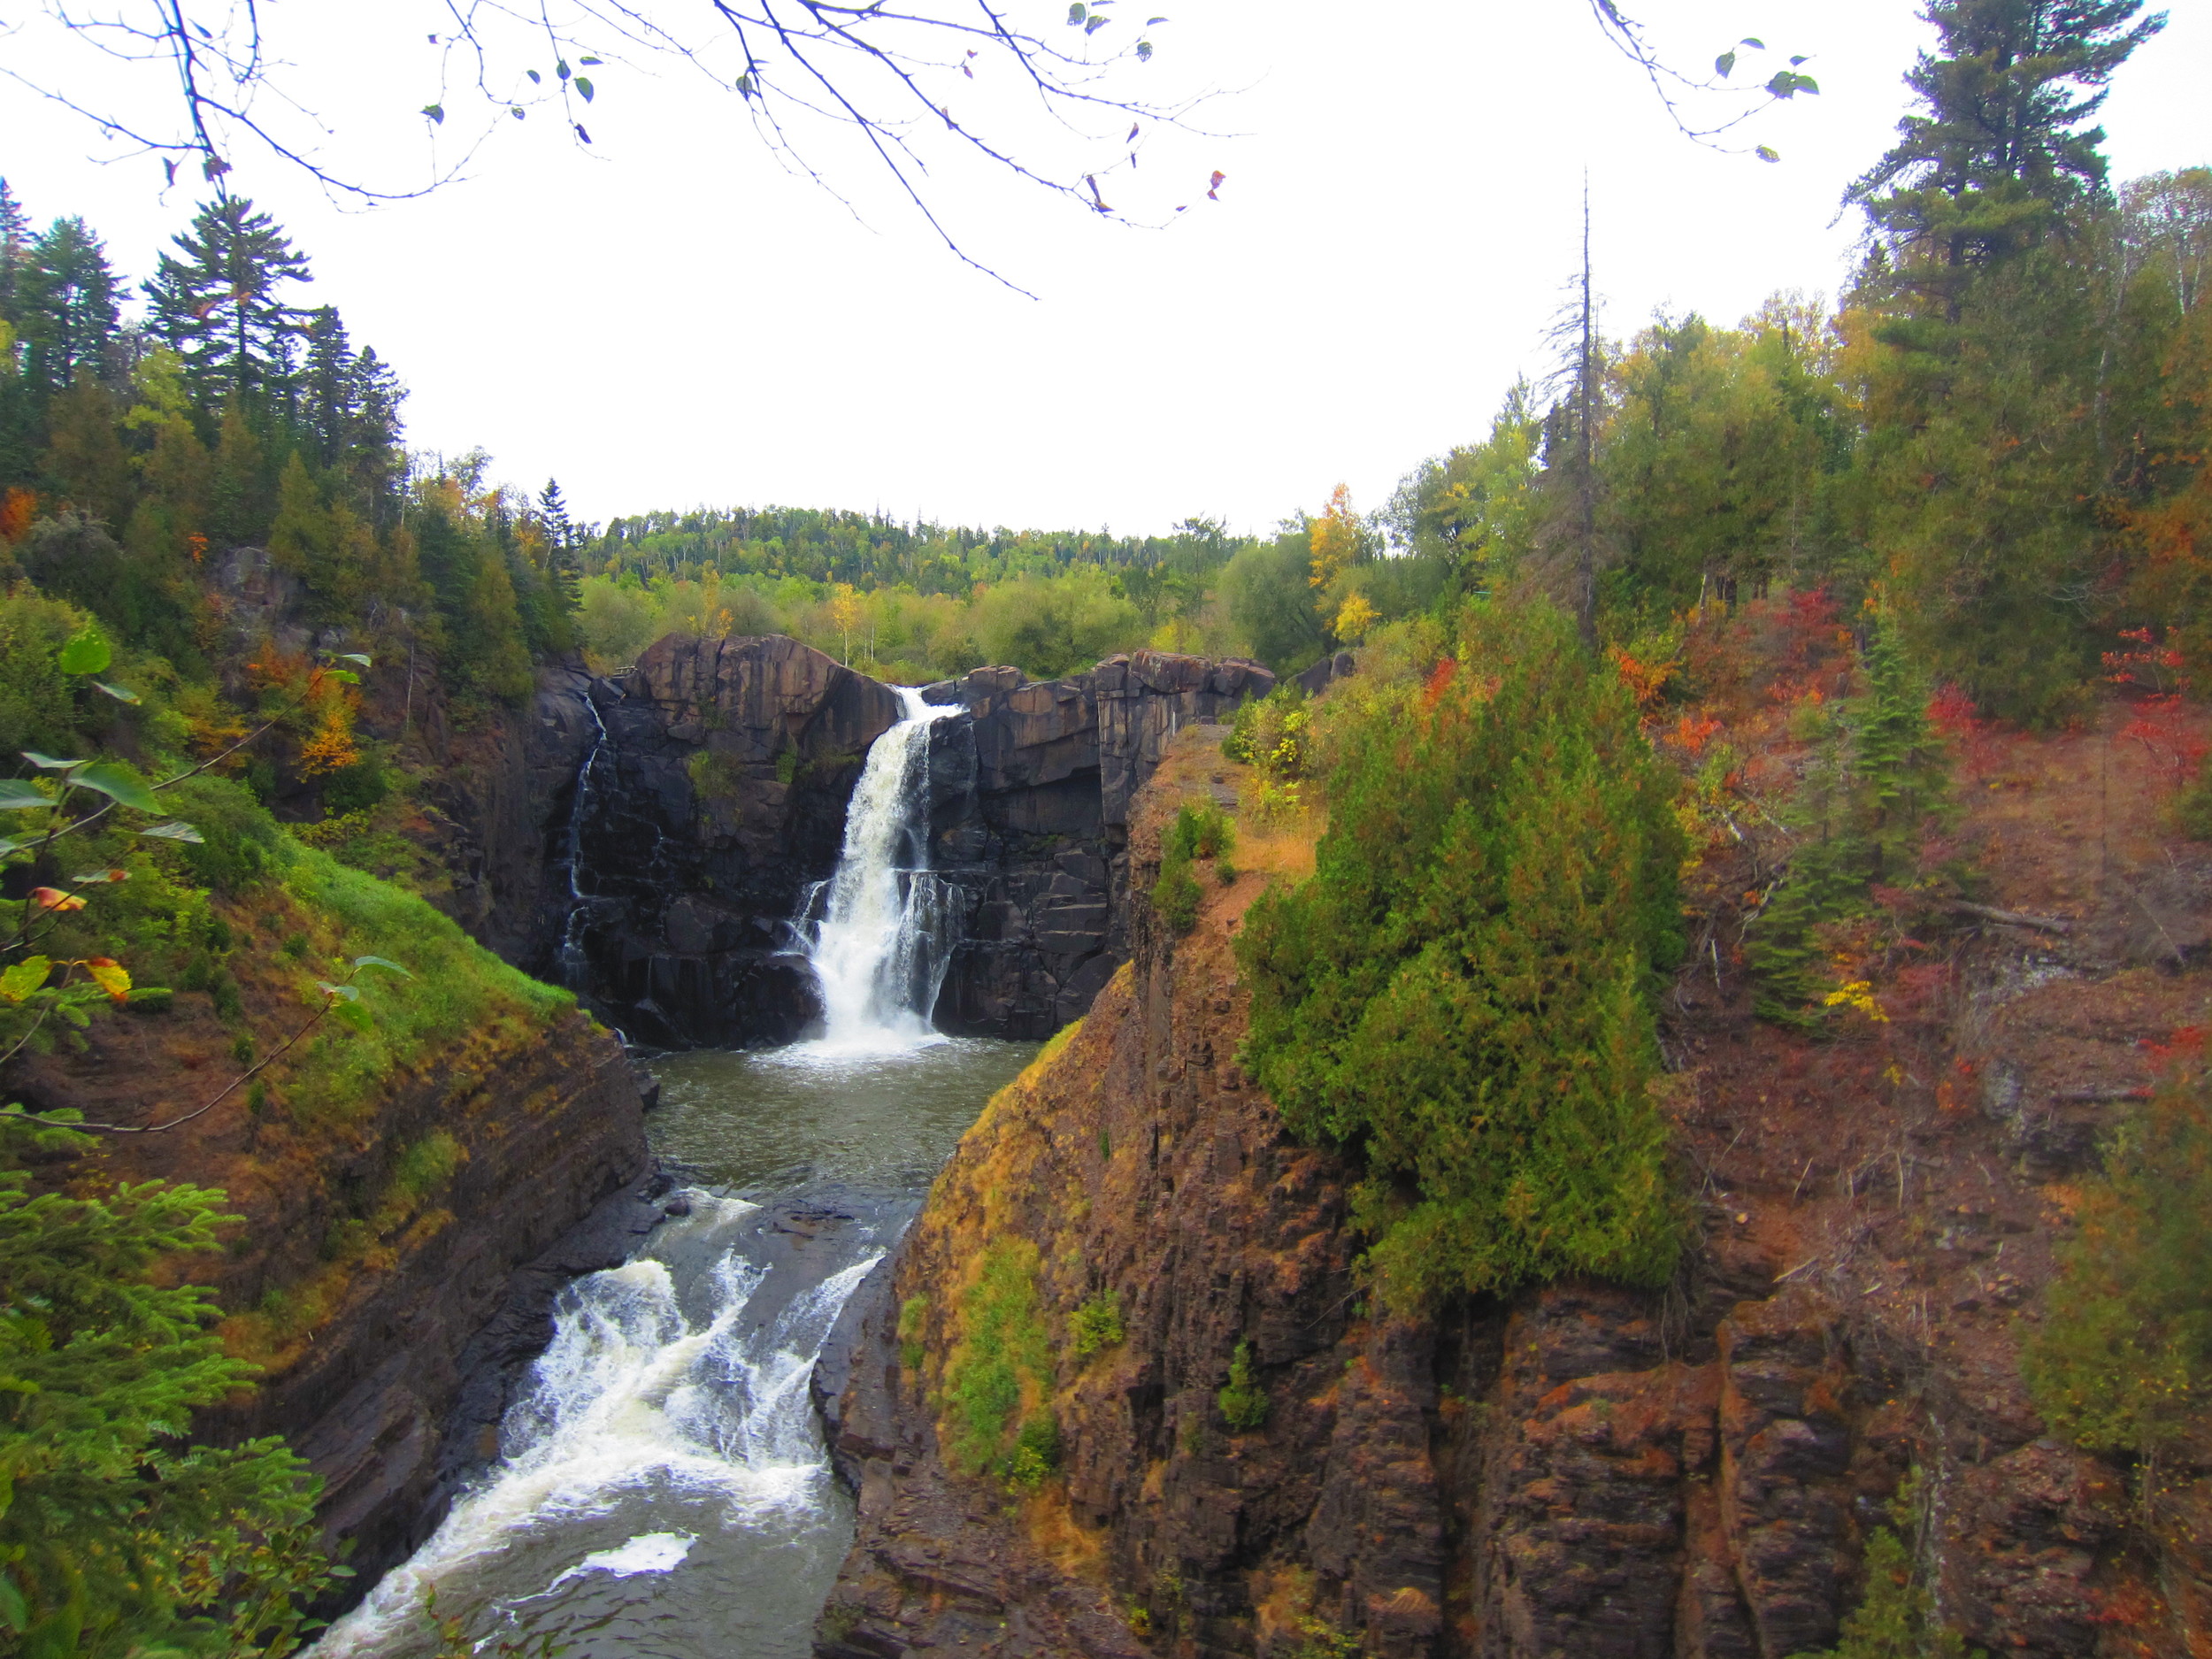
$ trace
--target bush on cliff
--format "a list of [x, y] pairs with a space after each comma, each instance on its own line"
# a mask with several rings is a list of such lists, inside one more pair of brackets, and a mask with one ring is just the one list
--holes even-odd
[[2061, 1272], [2049, 1289], [2046, 1319], [2026, 1341], [2022, 1367], [2038, 1409], [2054, 1431], [2091, 1449], [2140, 1455], [2154, 1454], [2187, 1432], [2212, 1402], [2212, 1236], [2204, 1221], [2212, 1212], [2212, 1082], [2200, 1056], [2129, 1117], [2108, 1151], [2105, 1175], [2084, 1184], [2076, 1234], [2061, 1250]]
[[1634, 704], [1615, 675], [1582, 650], [1567, 619], [1547, 605], [1509, 609], [1475, 603], [1461, 614], [1454, 649], [1424, 679], [1363, 688], [1332, 742], [1331, 818], [1310, 880], [1254, 905], [1239, 945], [1254, 996], [1245, 1059], [1296, 1134], [1361, 1150], [1371, 1173], [1355, 1198], [1387, 1298], [1402, 1307], [1454, 1290], [1485, 1292], [1574, 1272], [1648, 1286], [1668, 1279], [1678, 1251], [1678, 1217], [1666, 1174], [1666, 1131], [1649, 1094], [1658, 1065], [1652, 1002], [1655, 972], [1678, 955], [1677, 786], [1640, 733]]

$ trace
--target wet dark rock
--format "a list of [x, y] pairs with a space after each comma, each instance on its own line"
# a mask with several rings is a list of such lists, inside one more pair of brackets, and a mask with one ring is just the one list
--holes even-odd
[[[782, 1043], [803, 1036], [819, 1013], [813, 979], [796, 950], [793, 922], [836, 865], [848, 805], [871, 743], [900, 717], [894, 691], [787, 637], [707, 641], [670, 635], [618, 680], [555, 670], [543, 677], [534, 717], [527, 810], [511, 812], [511, 837], [536, 838], [543, 876], [534, 890], [516, 876], [495, 884], [535, 905], [529, 919], [504, 918], [488, 935], [511, 960], [576, 987], [595, 1011], [634, 1040], [664, 1046]], [[1225, 718], [1244, 698], [1271, 690], [1274, 676], [1256, 664], [1140, 651], [1061, 680], [1029, 682], [1015, 668], [985, 668], [925, 690], [930, 701], [965, 710], [930, 731], [926, 803], [933, 868], [950, 890], [954, 949], [935, 1016], [943, 1028], [963, 1033], [1041, 1038], [1079, 1015], [1127, 952], [1122, 872], [1129, 802], [1179, 728]], [[571, 823], [577, 830], [579, 902], [569, 895]]]

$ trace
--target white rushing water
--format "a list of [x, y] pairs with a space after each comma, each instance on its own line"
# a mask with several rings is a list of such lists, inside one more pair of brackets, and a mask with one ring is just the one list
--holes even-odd
[[880, 1256], [862, 1255], [816, 1282], [774, 1295], [774, 1260], [749, 1261], [746, 1222], [760, 1207], [695, 1192], [693, 1218], [664, 1228], [649, 1255], [576, 1281], [556, 1309], [556, 1333], [502, 1427], [502, 1458], [407, 1563], [388, 1574], [317, 1646], [325, 1659], [419, 1652], [432, 1591], [441, 1617], [463, 1612], [479, 1640], [568, 1625], [529, 1605], [590, 1594], [589, 1580], [667, 1574], [684, 1565], [703, 1534], [800, 1535], [823, 1525], [830, 1476], [808, 1392], [809, 1375], [840, 1310]]
[[[947, 890], [929, 872], [926, 803], [930, 727], [961, 710], [960, 705], [931, 705], [915, 689], [899, 687], [902, 719], [882, 733], [871, 748], [849, 808], [843, 844], [818, 921], [807, 935], [807, 953], [822, 992], [826, 1027], [821, 1039], [790, 1052], [807, 1058], [897, 1051], [943, 1040], [929, 1022], [949, 957]], [[809, 900], [810, 915], [821, 896], [818, 890]]]

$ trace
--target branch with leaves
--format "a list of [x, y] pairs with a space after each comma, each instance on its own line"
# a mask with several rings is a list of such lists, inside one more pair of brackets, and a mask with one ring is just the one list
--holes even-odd
[[[1615, 0], [1586, 0], [1605, 40], [1642, 72], [1678, 132], [1693, 142], [1740, 155], [1747, 148], [1717, 142], [1759, 114], [1801, 94], [1818, 95], [1818, 81], [1801, 71], [1809, 58], [1793, 55], [1762, 83], [1740, 82], [1733, 78], [1745, 52], [1764, 54], [1768, 50], [1762, 39], [1747, 36], [1715, 57], [1710, 75], [1686, 73], [1669, 64], [1652, 42], [1645, 25], [1624, 12]], [[1733, 115], [1709, 122], [1692, 113], [1693, 104], [1717, 98], [1736, 106]], [[1778, 162], [1779, 152], [1762, 142], [1747, 149], [1763, 161]]]

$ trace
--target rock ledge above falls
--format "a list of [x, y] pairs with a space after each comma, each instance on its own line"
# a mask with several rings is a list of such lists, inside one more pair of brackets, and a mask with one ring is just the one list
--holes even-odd
[[[656, 1043], [772, 1043], [794, 1040], [817, 1014], [810, 977], [791, 951], [790, 921], [836, 864], [847, 806], [871, 743], [899, 718], [893, 689], [783, 635], [712, 640], [674, 634], [655, 643], [624, 676], [541, 687], [539, 724], [571, 744], [570, 780], [543, 818], [562, 863], [578, 774], [599, 728], [606, 733], [580, 819], [580, 887], [588, 897], [573, 936], [585, 964], [580, 989], [632, 1036]], [[965, 1034], [1041, 1037], [1079, 1015], [1126, 954], [1125, 891], [1129, 805], [1178, 729], [1218, 719], [1276, 683], [1261, 664], [1144, 651], [1110, 657], [1082, 675], [1030, 682], [1016, 668], [986, 668], [926, 689], [929, 700], [965, 709], [932, 731], [928, 813], [932, 870], [951, 888], [958, 939], [936, 1014], [941, 1025]], [[565, 880], [549, 882], [536, 967], [553, 973], [568, 910]]]

